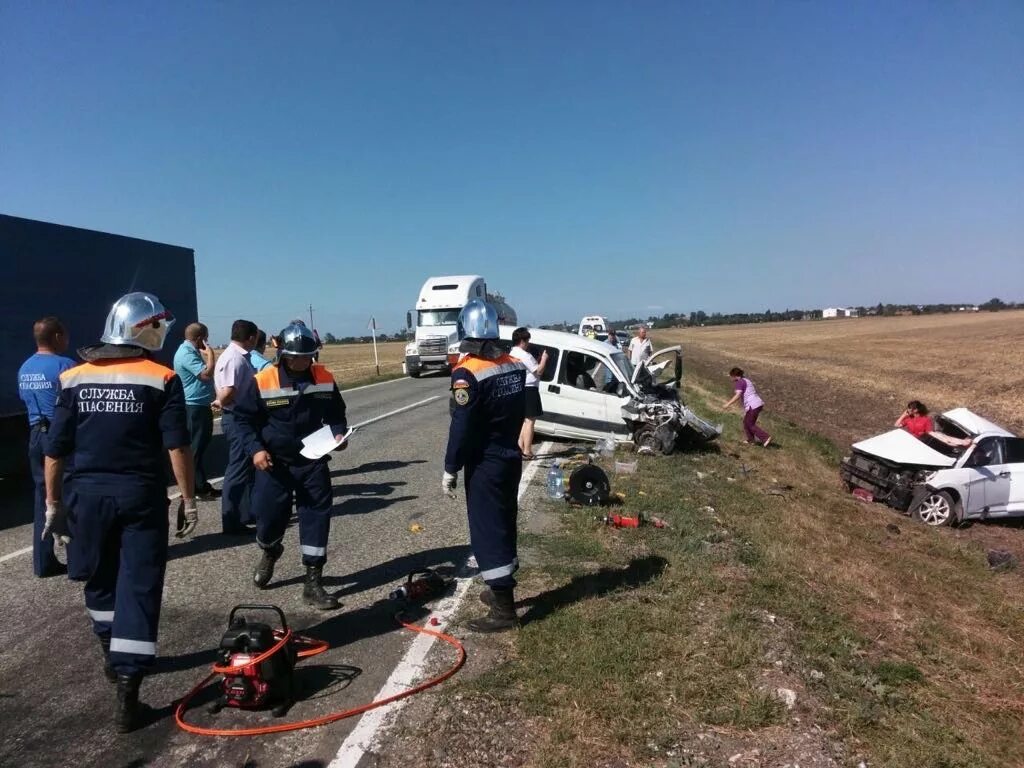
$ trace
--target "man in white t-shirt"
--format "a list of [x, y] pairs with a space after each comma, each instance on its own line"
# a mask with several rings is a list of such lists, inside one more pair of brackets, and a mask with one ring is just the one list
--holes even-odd
[[651, 341], [647, 336], [647, 331], [646, 326], [642, 325], [638, 328], [637, 335], [630, 341], [628, 349], [630, 356], [631, 362], [634, 367], [651, 357], [653, 353], [653, 347]]
[[535, 421], [543, 412], [539, 392], [539, 378], [543, 373], [548, 361], [548, 354], [546, 350], [542, 353], [539, 363], [528, 350], [531, 337], [528, 328], [520, 327], [513, 331], [511, 356], [524, 364], [527, 369], [525, 415], [519, 439], [519, 446], [524, 459], [529, 460], [534, 458], [532, 447], [534, 436]]

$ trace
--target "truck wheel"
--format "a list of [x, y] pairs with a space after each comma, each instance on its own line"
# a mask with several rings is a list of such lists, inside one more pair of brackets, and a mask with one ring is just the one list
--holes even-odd
[[947, 491], [936, 491], [925, 496], [913, 511], [913, 517], [929, 526], [938, 527], [956, 525], [959, 519], [958, 504]]

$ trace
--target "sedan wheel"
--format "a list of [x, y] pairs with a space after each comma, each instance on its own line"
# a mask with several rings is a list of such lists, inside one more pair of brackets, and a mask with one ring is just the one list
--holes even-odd
[[946, 491], [938, 491], [930, 494], [922, 500], [915, 510], [915, 517], [922, 522], [930, 526], [947, 526], [954, 522], [956, 518], [954, 509], [955, 505], [951, 496]]

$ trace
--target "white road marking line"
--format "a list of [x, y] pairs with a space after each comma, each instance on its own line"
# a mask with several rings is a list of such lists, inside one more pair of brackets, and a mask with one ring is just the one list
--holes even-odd
[[424, 399], [411, 404], [372, 418], [351, 426], [353, 428], [358, 429], [383, 420], [390, 417], [413, 409], [437, 400], [446, 396], [438, 394]]
[[1, 563], [7, 560], [12, 559], [21, 555], [29, 553], [32, 551], [32, 545], [0, 557], [0, 563]]
[[[387, 719], [396, 713], [408, 702], [407, 698], [365, 713], [341, 746], [335, 758], [328, 764], [327, 768], [355, 768], [366, 753], [379, 747], [381, 737], [395, 720]], [[425, 665], [428, 653], [435, 640], [433, 636], [418, 634], [373, 701], [393, 695], [412, 686], [419, 678]], [[459, 579], [454, 593], [448, 600], [441, 602], [431, 615], [439, 619], [439, 626], [433, 628], [443, 631], [466, 595], [473, 578]], [[518, 491], [518, 499], [522, 499], [540, 465], [539, 461], [533, 461], [523, 472]], [[544, 442], [538, 449], [538, 453], [547, 453], [552, 447], [551, 442]]]
[[402, 381], [413, 381], [413, 379], [406, 377], [399, 377], [388, 381], [378, 382], [351, 388], [341, 389], [342, 394], [362, 390], [368, 388], [376, 387]]
[[[380, 421], [422, 406], [442, 398], [445, 395], [436, 395], [366, 420], [353, 426], [356, 428], [361, 428]], [[16, 551], [0, 557], [0, 563], [27, 553], [33, 551], [31, 546]], [[171, 501], [178, 499], [182, 496], [179, 490], [168, 495]], [[223, 481], [223, 477], [208, 479], [211, 485]]]
[[[407, 377], [398, 377], [400, 378], [391, 379], [386, 381], [373, 383], [351, 388], [338, 388], [344, 394], [370, 388], [407, 380], [412, 381], [412, 379]], [[217, 416], [212, 420], [216, 422], [221, 420], [223, 416]]]

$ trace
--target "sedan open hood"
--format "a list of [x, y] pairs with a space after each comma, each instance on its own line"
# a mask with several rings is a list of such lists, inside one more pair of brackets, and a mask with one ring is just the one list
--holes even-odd
[[882, 434], [854, 444], [853, 449], [894, 463], [926, 467], [952, 467], [957, 460], [953, 457], [946, 456], [930, 447], [903, 429], [895, 429]]

